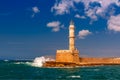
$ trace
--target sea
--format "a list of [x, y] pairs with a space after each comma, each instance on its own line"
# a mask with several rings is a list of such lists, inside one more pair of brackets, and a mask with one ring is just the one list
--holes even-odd
[[[0, 60], [0, 80], [120, 80], [120, 65], [116, 65], [112, 66], [113, 65], [105, 66], [98, 66], [84, 67], [68, 68], [70, 67], [64, 68], [45, 68], [41, 67], [44, 61], [46, 61], [46, 59], [44, 57], [37, 57], [36, 59], [31, 61], [32, 60]], [[48, 60], [50, 59], [47, 59], [47, 61]]]

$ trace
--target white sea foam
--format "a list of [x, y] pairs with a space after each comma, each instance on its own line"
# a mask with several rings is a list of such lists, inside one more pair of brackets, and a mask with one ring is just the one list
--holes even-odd
[[81, 78], [80, 75], [71, 75], [73, 76], [69, 76], [69, 78]]
[[4, 60], [6, 62], [10, 60]]
[[21, 62], [16, 62], [13, 64], [21, 64]]
[[41, 56], [43, 57], [37, 57], [32, 61], [34, 62], [16, 62], [13, 64], [24, 64], [36, 67], [42, 67], [43, 66], [43, 62], [44, 63], [47, 61], [54, 61], [54, 59], [53, 58], [47, 57]]
[[42, 67], [43, 66], [43, 62], [44, 63], [47, 61], [54, 61], [54, 59], [50, 58], [46, 58], [43, 56], [41, 57], [36, 57], [33, 62], [32, 65], [33, 66], [38, 67]]
[[16, 62], [13, 64], [24, 64], [31, 65], [33, 63], [29, 62]]

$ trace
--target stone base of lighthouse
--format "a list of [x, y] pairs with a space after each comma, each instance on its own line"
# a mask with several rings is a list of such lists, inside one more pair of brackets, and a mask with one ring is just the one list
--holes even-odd
[[77, 50], [57, 50], [56, 55], [56, 62], [62, 62], [75, 63], [79, 63], [80, 62], [79, 59], [79, 51]]

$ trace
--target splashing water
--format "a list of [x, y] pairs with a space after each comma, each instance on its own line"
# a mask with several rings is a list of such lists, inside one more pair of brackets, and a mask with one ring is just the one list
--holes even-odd
[[36, 57], [33, 62], [32, 65], [33, 66], [38, 67], [42, 67], [43, 66], [43, 62], [44, 63], [47, 61], [54, 61], [54, 59], [50, 58], [46, 58], [43, 56], [41, 57]]
[[10, 60], [5, 60], [3, 61], [8, 62]]

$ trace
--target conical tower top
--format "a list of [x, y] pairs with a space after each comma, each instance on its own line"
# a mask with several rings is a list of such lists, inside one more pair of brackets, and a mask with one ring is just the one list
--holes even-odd
[[74, 23], [72, 19], [70, 22], [70, 25], [74, 25]]

